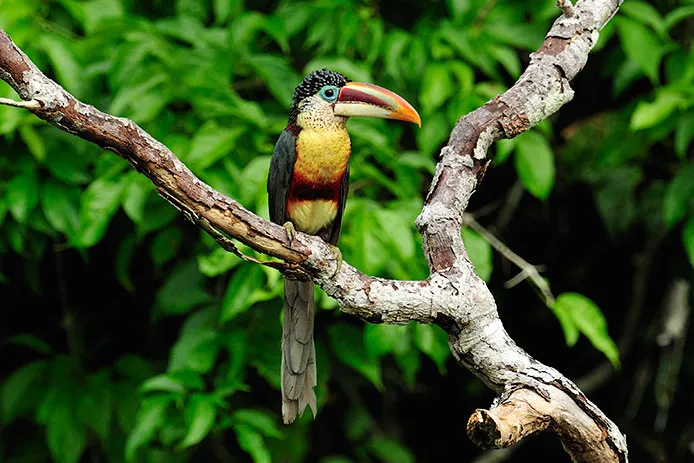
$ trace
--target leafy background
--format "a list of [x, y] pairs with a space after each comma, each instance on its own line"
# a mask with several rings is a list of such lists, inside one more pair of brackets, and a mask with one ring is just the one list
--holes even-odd
[[[25, 111], [0, 106], [0, 348], [0, 460], [10, 462], [139, 462], [230, 461], [409, 462], [448, 457], [470, 462], [484, 454], [464, 438], [464, 421], [475, 408], [488, 406], [494, 395], [451, 359], [444, 332], [430, 325], [376, 326], [340, 314], [334, 302], [318, 292], [317, 338], [319, 415], [316, 422], [306, 415], [295, 426], [281, 427], [279, 391], [281, 280], [277, 272], [238, 261], [188, 223], [121, 159], [44, 123]], [[172, 149], [200, 178], [267, 217], [265, 181], [274, 142], [286, 123], [292, 90], [306, 72], [324, 66], [397, 91], [421, 110], [422, 129], [379, 120], [350, 120], [353, 148], [351, 188], [340, 245], [345, 259], [368, 274], [416, 280], [428, 275], [414, 223], [433, 172], [436, 154], [458, 118], [511, 86], [559, 12], [553, 0], [329, 1], [155, 0], [0, 0], [0, 25], [39, 66], [79, 98], [109, 112], [132, 119]], [[692, 342], [685, 344], [686, 329], [667, 346], [656, 343], [665, 315], [663, 301], [674, 279], [691, 280], [694, 257], [694, 106], [694, 1], [628, 1], [604, 31], [587, 67], [573, 83], [577, 99], [535, 130], [494, 146], [495, 161], [469, 207], [479, 221], [529, 262], [541, 264], [558, 300], [544, 300], [528, 282], [508, 289], [503, 284], [519, 272], [475, 232], [462, 230], [474, 264], [494, 292], [506, 327], [517, 342], [538, 359], [581, 381], [591, 397], [628, 435], [632, 461], [691, 461], [694, 426], [691, 416], [694, 375]], [[526, 441], [511, 458], [567, 459], [554, 437], [543, 436]], [[0, 96], [17, 98], [3, 82]]]

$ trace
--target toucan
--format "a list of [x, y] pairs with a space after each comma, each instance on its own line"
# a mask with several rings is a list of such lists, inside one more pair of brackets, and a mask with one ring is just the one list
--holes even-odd
[[[340, 73], [322, 69], [308, 74], [295, 89], [288, 124], [277, 141], [271, 161], [267, 185], [270, 221], [284, 226], [292, 240], [296, 231], [319, 236], [330, 245], [341, 260], [337, 246], [349, 184], [349, 163], [352, 143], [345, 125], [349, 117], [360, 116], [402, 120], [422, 125], [418, 113], [405, 99], [387, 89], [368, 83], [353, 82]], [[287, 425], [303, 414], [307, 404], [316, 417], [316, 397], [314, 389], [317, 383], [314, 339], [314, 286], [312, 281], [284, 278], [284, 314], [281, 368], [282, 418]]]

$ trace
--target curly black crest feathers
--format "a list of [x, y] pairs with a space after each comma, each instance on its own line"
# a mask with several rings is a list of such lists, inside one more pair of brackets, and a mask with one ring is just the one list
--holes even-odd
[[341, 74], [324, 68], [313, 72], [306, 76], [300, 84], [296, 87], [293, 98], [295, 104], [305, 98], [315, 94], [325, 85], [332, 85], [339, 88], [344, 86], [344, 85], [351, 80]]

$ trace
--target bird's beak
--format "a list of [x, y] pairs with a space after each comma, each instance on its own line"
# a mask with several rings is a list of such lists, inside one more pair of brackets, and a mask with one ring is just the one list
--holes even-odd
[[421, 127], [421, 120], [416, 110], [406, 100], [395, 93], [386, 89], [372, 84], [357, 82], [349, 82], [340, 89], [337, 101], [334, 106], [334, 114], [342, 116], [351, 117], [355, 116], [372, 117], [401, 120], [414, 123]]

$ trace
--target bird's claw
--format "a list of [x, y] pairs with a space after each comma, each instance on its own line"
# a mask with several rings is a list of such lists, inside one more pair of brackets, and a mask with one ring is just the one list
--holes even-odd
[[294, 226], [292, 222], [288, 221], [283, 224], [283, 228], [285, 229], [290, 244], [292, 244], [294, 240], [296, 235], [296, 231]]
[[337, 266], [333, 276], [337, 274], [340, 271], [343, 261], [341, 252], [339, 248], [331, 244], [328, 244], [328, 245], [333, 256], [337, 262]]

